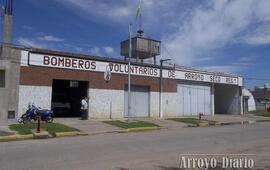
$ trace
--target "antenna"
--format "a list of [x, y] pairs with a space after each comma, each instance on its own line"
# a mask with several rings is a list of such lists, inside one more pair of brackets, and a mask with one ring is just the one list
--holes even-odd
[[1, 18], [3, 18], [5, 13], [5, 2], [2, 0], [0, 3], [0, 14]]
[[140, 0], [139, 3], [139, 5], [137, 9], [136, 20], [138, 20], [138, 23], [139, 27], [137, 32], [140, 37], [142, 37], [144, 32], [143, 28], [142, 27], [142, 19], [141, 6], [142, 0]]
[[12, 15], [13, 13], [13, 0], [5, 0], [5, 14], [8, 15]]
[[[141, 4], [142, 0], [140, 0], [139, 3], [137, 10], [136, 17], [136, 21], [138, 24], [138, 29], [137, 33], [139, 33], [134, 37], [120, 42], [121, 49], [120, 54], [125, 57], [125, 61], [128, 57], [129, 60], [130, 58], [136, 59], [136, 62], [142, 62], [143, 64], [144, 59], [154, 58], [154, 62], [156, 65], [156, 56], [160, 55], [160, 53], [161, 41], [156, 40], [149, 37], [147, 37], [147, 38], [143, 36], [144, 32], [142, 25], [142, 21]], [[130, 50], [130, 44], [130, 40], [132, 45], [132, 50]], [[132, 53], [131, 55], [128, 53]]]

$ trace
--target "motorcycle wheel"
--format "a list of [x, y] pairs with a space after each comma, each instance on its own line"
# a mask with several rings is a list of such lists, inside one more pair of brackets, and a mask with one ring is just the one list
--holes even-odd
[[22, 118], [22, 123], [25, 124], [29, 123], [31, 120], [30, 118]]
[[23, 119], [22, 118], [18, 118], [17, 122], [18, 120], [18, 123], [22, 123], [23, 121]]
[[49, 116], [48, 117], [46, 120], [46, 123], [52, 123], [53, 121], [53, 117]]

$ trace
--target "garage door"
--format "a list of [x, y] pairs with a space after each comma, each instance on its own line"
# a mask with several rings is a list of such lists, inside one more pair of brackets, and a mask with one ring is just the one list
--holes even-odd
[[[149, 117], [149, 87], [147, 86], [131, 86], [131, 108], [129, 117]], [[126, 85], [125, 90], [125, 117], [127, 117], [128, 107], [128, 89]]]
[[211, 97], [210, 90], [210, 86], [196, 85], [178, 84], [177, 87], [177, 113], [179, 116], [182, 115], [198, 115], [199, 113], [203, 113], [207, 115], [210, 115]]

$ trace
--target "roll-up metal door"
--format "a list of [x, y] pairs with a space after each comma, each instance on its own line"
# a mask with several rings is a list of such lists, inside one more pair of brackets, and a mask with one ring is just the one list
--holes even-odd
[[[131, 108], [129, 117], [149, 117], [149, 87], [147, 86], [131, 86]], [[125, 90], [125, 117], [127, 117], [128, 107], [128, 89], [126, 85]]]
[[211, 99], [210, 86], [203, 85], [183, 84], [178, 84], [177, 87], [177, 115], [181, 116], [182, 115], [197, 115], [200, 113], [202, 113], [206, 115], [210, 115]]

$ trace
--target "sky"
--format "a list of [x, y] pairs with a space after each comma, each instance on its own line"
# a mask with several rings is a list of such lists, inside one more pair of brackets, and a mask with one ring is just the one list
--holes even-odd
[[[270, 83], [270, 0], [206, 0], [202, 1], [194, 0], [141, 0], [141, 6], [142, 22], [146, 37], [150, 37], [162, 41], [161, 55], [160, 57], [165, 59], [170, 58], [172, 64], [176, 64], [191, 67], [212, 71], [235, 73], [243, 76], [245, 85], [248, 89], [256, 85], [261, 87], [265, 83]], [[128, 26], [131, 22], [133, 26], [132, 32], [134, 36], [138, 27], [138, 20], [136, 20], [136, 12], [139, 5], [139, 0], [24, 0], [14, 0], [13, 23], [13, 32], [12, 43], [28, 47], [33, 47], [65, 51], [116, 58], [122, 58], [120, 55], [120, 42], [128, 38]], [[266, 80], [253, 80], [249, 78], [264, 79]], [[0, 0], [1, 4], [4, 0]]]

